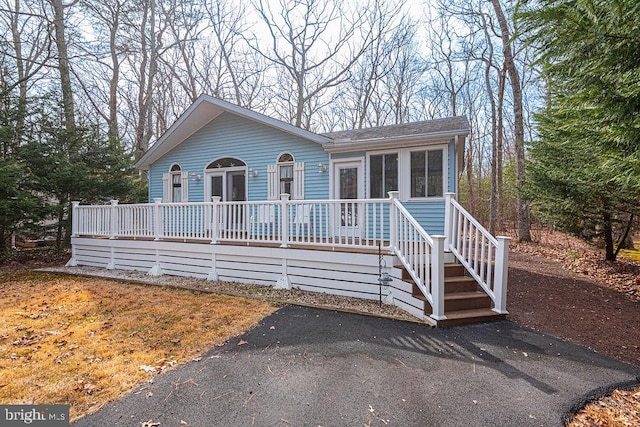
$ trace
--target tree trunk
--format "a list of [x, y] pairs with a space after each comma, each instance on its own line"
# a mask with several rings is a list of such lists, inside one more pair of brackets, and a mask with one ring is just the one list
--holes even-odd
[[109, 45], [112, 64], [112, 73], [110, 81], [109, 96], [109, 106], [108, 137], [111, 143], [119, 140], [118, 122], [117, 99], [120, 66], [116, 42], [116, 38], [119, 25], [119, 12], [117, 12], [114, 17], [114, 21], [110, 27], [110, 43]]
[[616, 241], [618, 245], [617, 252], [621, 249], [631, 250], [635, 249], [632, 232], [634, 223], [634, 214], [623, 214], [618, 217], [618, 221], [615, 225], [613, 234]]
[[503, 115], [504, 95], [506, 75], [506, 69], [503, 67], [500, 73], [498, 88], [497, 117], [496, 142], [496, 184], [497, 188], [496, 201], [497, 208], [496, 215], [496, 232], [500, 232], [505, 231], [504, 214], [503, 163], [503, 154], [504, 150], [503, 145]]
[[54, 15], [55, 40], [58, 54], [58, 68], [61, 82], [62, 102], [66, 129], [70, 134], [74, 134], [76, 128], [74, 107], [73, 94], [70, 75], [70, 70], [67, 45], [65, 34], [64, 6], [61, 0], [49, 0], [53, 7]]
[[603, 235], [605, 246], [605, 261], [616, 261], [616, 254], [614, 249], [613, 236], [613, 231], [611, 214], [607, 209], [603, 213]]
[[[513, 96], [514, 122], [514, 140], [516, 160], [517, 176], [517, 187], [521, 188], [525, 180], [524, 157], [525, 159], [524, 142], [524, 131], [523, 108], [522, 91], [519, 73], [515, 65], [513, 53], [510, 43], [510, 37], [508, 25], [501, 6], [499, 0], [492, 0], [492, 4], [494, 8], [501, 31], [501, 35], [503, 43], [503, 52], [507, 71], [509, 78]], [[530, 228], [530, 223], [528, 207], [524, 199], [518, 195], [517, 200], [517, 239], [520, 241], [531, 241]]]
[[152, 107], [153, 91], [157, 70], [157, 42], [160, 37], [156, 32], [156, 15], [155, 0], [150, 0], [143, 4], [144, 9], [143, 14], [140, 33], [141, 39], [141, 51], [142, 59], [139, 67], [138, 118], [136, 128], [136, 137], [135, 156], [137, 160], [145, 153], [152, 135], [153, 112]]

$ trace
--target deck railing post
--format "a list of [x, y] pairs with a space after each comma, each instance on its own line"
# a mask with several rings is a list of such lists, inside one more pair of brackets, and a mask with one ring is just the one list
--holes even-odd
[[219, 216], [219, 204], [221, 200], [221, 196], [211, 196], [212, 202], [211, 229], [212, 234], [211, 239], [211, 244], [218, 244], [217, 240], [219, 231], [219, 223], [220, 225]]
[[452, 228], [453, 226], [453, 222], [452, 218], [453, 212], [452, 200], [455, 200], [456, 193], [447, 192], [449, 193], [445, 193], [445, 208], [444, 229], [445, 241], [444, 243], [445, 247], [445, 251], [449, 251], [451, 243], [453, 236], [453, 232]]
[[507, 292], [508, 269], [509, 247], [510, 238], [503, 236], [497, 236], [498, 245], [496, 251], [494, 285], [493, 289], [495, 297], [495, 306], [493, 310], [494, 311], [501, 314], [507, 314], [506, 306]]
[[395, 251], [398, 245], [398, 221], [397, 210], [393, 202], [398, 199], [399, 191], [389, 191], [388, 193], [390, 202], [389, 213], [389, 245], [391, 251]]
[[154, 240], [157, 241], [161, 240], [162, 236], [162, 232], [163, 228], [161, 210], [161, 205], [162, 198], [154, 198], [154, 236]]
[[78, 201], [72, 201], [72, 233], [71, 237], [78, 237], [79, 233], [79, 208], [80, 202]]
[[282, 193], [280, 196], [281, 200], [281, 217], [282, 221], [281, 228], [281, 248], [288, 248], [289, 232], [289, 210], [288, 210], [290, 195], [286, 193]]
[[433, 304], [431, 317], [437, 320], [441, 320], [446, 319], [444, 308], [444, 246], [445, 236], [433, 236], [432, 265], [431, 264], [432, 274], [432, 282], [431, 291]]
[[118, 232], [118, 217], [117, 212], [118, 200], [111, 200], [110, 215], [110, 239], [116, 239]]

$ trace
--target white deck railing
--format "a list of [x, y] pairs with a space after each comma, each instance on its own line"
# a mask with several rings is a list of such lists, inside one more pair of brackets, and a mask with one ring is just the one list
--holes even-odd
[[73, 235], [118, 238], [134, 238], [170, 239], [218, 242], [255, 242], [279, 244], [282, 248], [294, 244], [306, 245], [377, 248], [379, 244], [388, 250], [390, 199], [310, 200], [289, 200], [288, 195], [277, 201], [261, 201], [221, 202], [217, 197], [211, 202], [189, 203], [163, 203], [157, 198], [153, 204], [120, 204], [113, 200], [110, 205], [86, 206], [73, 202]]
[[506, 304], [509, 238], [503, 236], [495, 238], [470, 214], [455, 200], [452, 193], [447, 193], [445, 208], [445, 229], [446, 239], [445, 244], [494, 302], [494, 311], [501, 313], [507, 313]]
[[432, 307], [432, 317], [438, 320], [444, 319], [444, 252], [450, 250], [494, 301], [495, 311], [506, 314], [506, 290], [508, 247], [508, 237], [493, 238], [448, 192], [445, 205], [445, 236], [430, 236], [397, 199], [397, 192], [390, 192], [390, 199], [317, 200], [289, 200], [289, 195], [283, 194], [280, 201], [263, 201], [221, 202], [217, 197], [211, 202], [189, 203], [162, 203], [160, 199], [154, 199], [154, 203], [121, 205], [113, 200], [110, 205], [82, 206], [77, 202], [73, 203], [72, 236], [87, 236], [138, 239], [176, 239], [187, 241], [258, 243], [274, 244], [284, 248], [294, 245], [365, 248], [376, 249], [380, 246], [395, 253]]

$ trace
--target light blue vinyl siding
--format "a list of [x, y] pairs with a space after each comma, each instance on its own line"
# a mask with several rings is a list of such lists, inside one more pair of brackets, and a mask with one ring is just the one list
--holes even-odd
[[425, 229], [430, 235], [444, 235], [444, 210], [445, 212], [444, 200], [439, 201], [427, 202], [407, 202], [403, 204], [409, 212]]
[[227, 113], [223, 113], [150, 166], [149, 174], [149, 200], [158, 197], [162, 197], [163, 189], [162, 177], [174, 163], [179, 164], [182, 170], [188, 172], [190, 176], [188, 187], [190, 202], [204, 201], [204, 178], [197, 182], [191, 178], [192, 172], [203, 177], [206, 166], [212, 161], [221, 157], [235, 157], [245, 162], [248, 167], [258, 171], [258, 177], [248, 176], [248, 199], [254, 201], [267, 199], [267, 165], [275, 164], [279, 154], [288, 150], [295, 158], [296, 162], [305, 162], [305, 199], [327, 199], [329, 195], [329, 171], [319, 174], [317, 166], [320, 162], [328, 166], [328, 155], [323, 149], [321, 145], [256, 122]]

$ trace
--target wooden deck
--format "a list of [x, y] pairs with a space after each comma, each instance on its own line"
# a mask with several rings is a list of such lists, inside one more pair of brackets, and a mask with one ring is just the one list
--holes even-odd
[[[349, 247], [298, 243], [293, 243], [287, 248], [281, 248], [278, 244], [266, 242], [248, 242], [238, 243], [221, 241], [214, 245], [202, 240], [174, 239], [165, 239], [158, 241], [149, 238], [123, 239], [80, 237], [73, 237], [73, 264], [115, 269], [143, 271], [152, 274], [164, 274], [213, 280], [289, 288], [374, 300], [378, 300], [380, 296], [378, 248], [358, 246]], [[384, 241], [381, 250], [381, 255], [393, 279], [386, 293], [390, 295], [386, 301], [433, 325], [457, 324], [496, 318], [497, 314], [487, 306], [488, 297], [480, 298], [476, 295], [472, 296], [472, 301], [480, 301], [483, 307], [467, 306], [460, 310], [451, 305], [451, 300], [464, 300], [464, 294], [453, 295], [456, 290], [469, 292], [467, 288], [456, 288], [455, 281], [471, 283], [476, 293], [480, 293], [473, 279], [465, 275], [460, 265], [453, 269], [447, 268], [448, 293], [445, 297], [445, 312], [447, 319], [436, 322], [431, 317], [431, 306], [419, 290], [395, 255], [389, 254], [388, 241]]]

